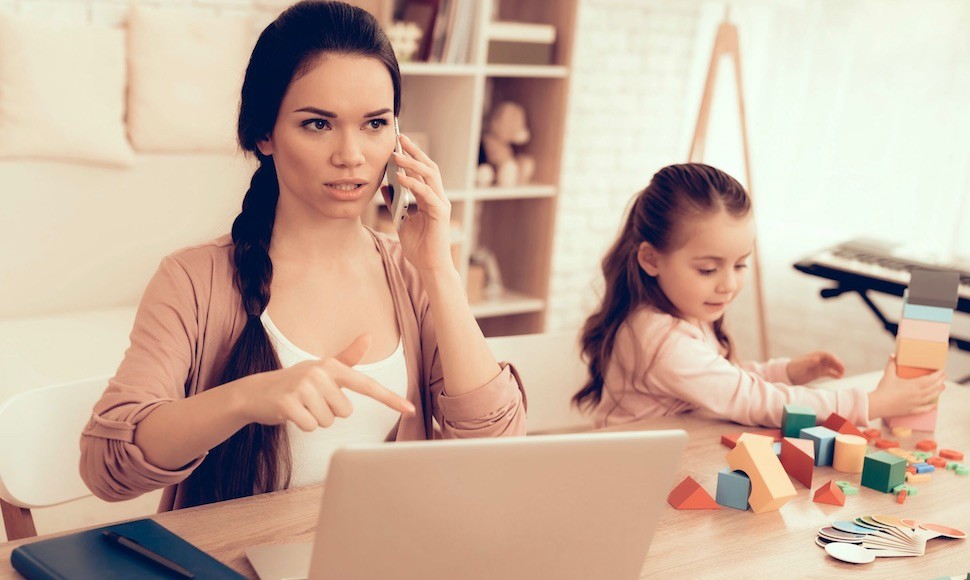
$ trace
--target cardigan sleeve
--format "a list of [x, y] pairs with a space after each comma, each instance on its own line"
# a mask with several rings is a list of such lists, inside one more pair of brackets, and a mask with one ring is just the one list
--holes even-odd
[[130, 345], [116, 374], [109, 382], [80, 438], [80, 475], [91, 491], [100, 498], [109, 501], [121, 501], [183, 481], [201, 462], [204, 455], [178, 470], [166, 470], [150, 464], [133, 441], [134, 432], [139, 422], [159, 406], [185, 397], [187, 380], [192, 370], [195, 351], [198, 343], [197, 293], [187, 272], [175, 257], [169, 256], [164, 259], [147, 287], [137, 312], [130, 338]]

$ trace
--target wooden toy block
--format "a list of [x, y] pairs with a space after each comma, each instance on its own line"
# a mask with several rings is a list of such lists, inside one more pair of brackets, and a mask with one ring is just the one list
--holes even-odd
[[807, 488], [811, 488], [814, 468], [814, 444], [811, 440], [791, 438], [784, 438], [781, 443], [780, 461], [786, 473]]
[[902, 338], [897, 339], [896, 353], [897, 363], [904, 366], [928, 369], [940, 369], [945, 367], [948, 351], [948, 342], [934, 342]]
[[844, 506], [846, 497], [842, 489], [833, 482], [829, 481], [815, 492], [813, 499], [814, 502], [819, 503], [823, 503], [840, 506]]
[[726, 507], [742, 510], [746, 510], [750, 508], [748, 501], [751, 489], [751, 482], [748, 476], [742, 471], [734, 471], [728, 468], [724, 468], [718, 471], [718, 477], [716, 493], [716, 503]]
[[897, 503], [902, 504], [904, 503], [908, 493], [906, 490], [902, 490], [898, 495], [897, 493]]
[[898, 447], [889, 447], [891, 448], [885, 449], [887, 452], [897, 456], [905, 459], [909, 454], [907, 451]]
[[929, 411], [917, 414], [887, 418], [883, 420], [884, 424], [888, 427], [899, 426], [907, 426], [916, 431], [935, 431], [938, 412], [937, 408], [934, 408]]
[[903, 307], [902, 319], [913, 319], [934, 322], [952, 323], [954, 314], [953, 309], [947, 308], [905, 303]]
[[813, 441], [815, 449], [815, 466], [824, 466], [831, 465], [833, 459], [835, 443], [835, 439], [839, 434], [823, 426], [819, 426], [802, 429], [799, 435], [800, 438]]
[[821, 425], [839, 433], [854, 435], [862, 437], [866, 436], [854, 425], [847, 419], [835, 413], [831, 413], [827, 419]]
[[904, 438], [910, 436], [912, 432], [911, 428], [904, 426], [896, 426], [891, 429], [892, 434], [897, 437]]
[[954, 470], [960, 463], [956, 461], [948, 461], [946, 465], [946, 469], [949, 470]]
[[721, 509], [717, 503], [699, 483], [691, 477], [687, 476], [679, 485], [674, 488], [668, 496], [668, 503], [676, 509], [681, 510], [706, 509]]
[[911, 271], [911, 279], [907, 289], [907, 302], [911, 304], [952, 309], [956, 308], [958, 301], [958, 292], [960, 277], [958, 272], [954, 271], [915, 269]]
[[911, 454], [919, 459], [924, 461], [928, 459], [933, 456], [933, 453], [924, 451], [916, 451]]
[[964, 459], [964, 454], [958, 451], [949, 449], [940, 449], [938, 453], [940, 457], [947, 459], [955, 460], [959, 461]]
[[727, 461], [732, 470], [739, 470], [745, 472], [751, 481], [751, 492], [748, 503], [755, 514], [778, 509], [797, 495], [795, 489], [778, 458], [771, 449], [772, 438], [744, 433], [739, 439], [737, 446], [727, 454]]
[[781, 452], [781, 442], [774, 442], [772, 445], [773, 452], [774, 452], [776, 456], [779, 456]]
[[863, 468], [864, 459], [867, 451], [867, 442], [864, 437], [848, 434], [840, 434], [836, 436], [832, 466], [838, 471], [849, 473], [860, 473]]
[[780, 441], [782, 438], [782, 433], [780, 429], [761, 429], [741, 431], [733, 433], [722, 434], [721, 439], [721, 444], [733, 450], [737, 443], [737, 439], [744, 433], [749, 433], [772, 437], [773, 441]]
[[898, 377], [906, 379], [918, 378], [935, 372], [935, 369], [926, 369], [902, 365], [897, 365], [896, 373]]
[[896, 337], [933, 342], [948, 342], [950, 333], [951, 325], [946, 323], [938, 322], [934, 322], [905, 318], [900, 320]]
[[914, 483], [912, 484], [928, 481], [931, 477], [928, 473], [920, 474], [906, 473], [906, 482], [909, 483]]
[[958, 475], [966, 475], [970, 474], [970, 467], [962, 464], [958, 464], [953, 471]]
[[885, 451], [877, 451], [865, 457], [861, 481], [861, 485], [886, 493], [895, 487], [905, 482], [905, 474], [906, 460]]
[[948, 461], [942, 457], [936, 456], [928, 459], [927, 463], [937, 468], [942, 469], [946, 469]]
[[935, 471], [936, 467], [933, 465], [925, 463], [920, 463], [910, 466], [915, 469], [915, 473], [930, 473]]
[[783, 437], [798, 437], [802, 429], [816, 426], [816, 415], [814, 409], [807, 406], [792, 404], [786, 404], [783, 409], [782, 425], [781, 429]]
[[892, 489], [892, 493], [897, 494], [903, 491], [906, 491], [909, 497], [915, 497], [918, 493], [918, 488], [905, 483], [896, 486]]
[[907, 473], [916, 474], [917, 472], [916, 468], [912, 465], [908, 465], [906, 468]]
[[870, 428], [863, 431], [863, 435], [871, 442], [882, 438], [882, 433], [880, 429], [876, 428]]
[[883, 439], [878, 439], [874, 444], [876, 448], [883, 449], [890, 449], [899, 447], [899, 443], [898, 441]]

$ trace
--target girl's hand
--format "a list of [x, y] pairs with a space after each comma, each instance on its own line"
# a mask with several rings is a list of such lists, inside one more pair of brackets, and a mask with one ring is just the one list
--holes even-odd
[[258, 423], [266, 425], [276, 425], [291, 421], [304, 431], [309, 432], [319, 427], [330, 427], [337, 417], [348, 418], [354, 410], [352, 404], [342, 390], [348, 389], [372, 398], [401, 413], [413, 415], [416, 409], [412, 403], [387, 389], [369, 377], [351, 368], [354, 364], [358, 363], [369, 348], [370, 336], [365, 334], [360, 336], [343, 351], [334, 357], [315, 361], [305, 361], [288, 368], [259, 374], [261, 380], [240, 383], [240, 396], [243, 415], [248, 423]]
[[817, 351], [793, 359], [788, 363], [786, 370], [792, 385], [803, 385], [822, 377], [841, 378], [845, 371], [845, 364], [835, 355], [825, 351]]
[[896, 376], [896, 365], [894, 357], [890, 356], [883, 375], [875, 391], [869, 392], [869, 416], [870, 420], [881, 417], [889, 417], [927, 412], [936, 406], [939, 395], [945, 387], [944, 383], [945, 377], [943, 370], [939, 370], [927, 375], [911, 379], [903, 379]]
[[[405, 174], [398, 176], [401, 184], [411, 190], [417, 202], [418, 211], [407, 216], [402, 225], [399, 235], [406, 259], [421, 272], [429, 272], [449, 268], [454, 269], [450, 250], [451, 204], [445, 195], [439, 167], [406, 136], [401, 135], [402, 148], [408, 155], [393, 154], [395, 163], [405, 170]], [[388, 195], [385, 189], [384, 196], [387, 201]]]

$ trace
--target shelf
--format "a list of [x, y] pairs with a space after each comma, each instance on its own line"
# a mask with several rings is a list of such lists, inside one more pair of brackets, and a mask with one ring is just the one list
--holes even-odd
[[485, 67], [486, 75], [490, 77], [504, 77], [509, 78], [513, 77], [548, 78], [564, 78], [568, 76], [568, 67], [557, 65], [527, 65], [505, 64], [490, 64]]
[[418, 62], [408, 62], [399, 64], [401, 73], [403, 76], [453, 76], [457, 77], [466, 76], [474, 76], [479, 70], [478, 66], [467, 64], [451, 64]]
[[556, 27], [550, 24], [542, 24], [506, 21], [493, 21], [487, 26], [488, 40], [494, 41], [528, 43], [549, 44], [555, 43], [556, 33]]
[[477, 318], [484, 318], [526, 313], [539, 312], [546, 306], [544, 300], [513, 291], [506, 291], [499, 299], [487, 300], [470, 305], [473, 315]]
[[526, 199], [531, 198], [539, 198], [552, 197], [556, 195], [557, 189], [555, 185], [531, 184], [527, 185], [512, 187], [493, 187], [479, 188], [472, 190], [471, 195], [478, 200]]

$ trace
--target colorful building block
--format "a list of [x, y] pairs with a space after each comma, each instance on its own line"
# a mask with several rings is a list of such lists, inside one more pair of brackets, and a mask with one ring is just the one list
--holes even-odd
[[909, 367], [915, 367], [925, 369], [940, 369], [945, 367], [948, 351], [948, 342], [934, 342], [903, 338], [897, 338], [896, 353], [898, 364]]
[[966, 475], [970, 474], [970, 467], [960, 464], [955, 467], [954, 472], [958, 475]]
[[812, 480], [814, 468], [814, 444], [810, 439], [784, 438], [781, 443], [780, 461], [784, 469], [789, 476], [808, 488], [812, 488]]
[[776, 510], [795, 497], [796, 492], [778, 457], [774, 455], [771, 446], [772, 440], [768, 437], [749, 434], [744, 434], [739, 438], [737, 446], [726, 455], [730, 469], [744, 471], [751, 480], [751, 492], [748, 502], [753, 512], [757, 514], [767, 511]]
[[800, 438], [813, 441], [815, 452], [815, 466], [824, 466], [831, 465], [834, 453], [835, 439], [839, 434], [823, 426], [818, 426], [802, 429], [799, 435]]
[[930, 452], [920, 451], [916, 451], [911, 454], [918, 459], [924, 461], [928, 459], [934, 455]]
[[899, 447], [899, 442], [894, 440], [883, 439], [879, 439], [875, 441], [874, 446], [880, 449], [890, 449]]
[[823, 503], [840, 506], [844, 506], [846, 497], [842, 489], [833, 482], [829, 481], [815, 492], [813, 499], [816, 503]]
[[867, 451], [867, 442], [864, 437], [848, 434], [838, 434], [835, 439], [835, 443], [832, 466], [838, 471], [849, 473], [860, 473], [863, 468], [864, 459]]
[[927, 463], [937, 468], [942, 469], [946, 469], [948, 461], [946, 459], [936, 456], [928, 459]]
[[907, 473], [916, 474], [917, 472], [916, 468], [912, 465], [908, 465], [906, 468], [906, 471]]
[[865, 436], [867, 440], [871, 442], [882, 438], [882, 432], [877, 428], [870, 428], [863, 431], [863, 435]]
[[831, 413], [828, 417], [821, 425], [839, 433], [854, 435], [862, 437], [866, 436], [854, 425], [847, 419], [836, 413]]
[[918, 463], [913, 466], [917, 473], [930, 473], [935, 471], [936, 467], [933, 465], [925, 463]]
[[895, 487], [905, 482], [905, 474], [906, 460], [885, 451], [878, 451], [865, 456], [861, 481], [861, 485], [886, 493]]
[[897, 503], [902, 504], [904, 503], [908, 493], [906, 490], [902, 490], [898, 495], [897, 493]]
[[753, 429], [749, 430], [725, 434], [722, 434], [721, 439], [721, 444], [732, 450], [737, 444], [737, 439], [744, 433], [749, 433], [772, 437], [773, 441], [780, 441], [782, 438], [782, 433], [780, 429]]
[[750, 508], [748, 500], [751, 490], [751, 482], [748, 476], [742, 471], [734, 471], [729, 468], [724, 468], [718, 471], [718, 478], [716, 492], [716, 503], [726, 507], [729, 507], [741, 510], [746, 510]]
[[906, 475], [906, 482], [913, 484], [928, 481], [931, 476], [927, 473], [920, 474], [908, 473]]
[[720, 506], [696, 480], [688, 476], [679, 485], [674, 488], [668, 496], [668, 503], [676, 509], [681, 510], [706, 509], [720, 509]]
[[911, 278], [906, 293], [906, 301], [911, 304], [953, 309], [957, 307], [958, 300], [958, 291], [960, 280], [960, 276], [958, 272], [951, 270], [941, 270], [915, 269], [911, 272]]
[[905, 303], [903, 307], [902, 319], [912, 319], [951, 324], [953, 320], [954, 313], [952, 308], [946, 308]]
[[912, 433], [912, 428], [905, 426], [896, 426], [891, 429], [893, 436], [903, 438], [910, 436]]
[[899, 378], [909, 379], [916, 378], [930, 374], [936, 371], [933, 369], [926, 369], [902, 365], [897, 365], [896, 373]]
[[783, 437], [798, 437], [802, 429], [816, 426], [816, 415], [814, 409], [808, 406], [792, 404], [786, 404], [783, 408], [782, 425], [781, 429]]
[[905, 483], [896, 486], [892, 489], [892, 493], [897, 494], [903, 491], [907, 492], [909, 497], [914, 497], [918, 495], [918, 488]]
[[964, 459], [964, 454], [959, 451], [948, 449], [940, 449], [938, 453], [940, 457], [947, 459], [960, 461]]
[[904, 318], [900, 320], [897, 333], [897, 337], [934, 342], [948, 342], [950, 333], [951, 325], [946, 323], [925, 321], [921, 320]]
[[906, 426], [916, 431], [926, 431], [930, 432], [935, 431], [937, 420], [938, 411], [936, 407], [926, 412], [917, 414], [886, 418], [883, 421], [887, 427], [902, 426]]

